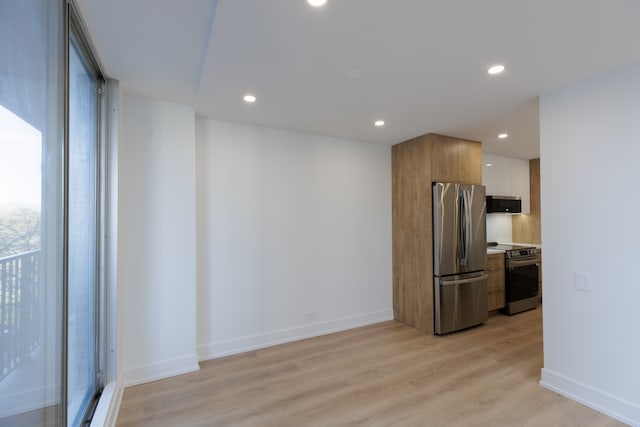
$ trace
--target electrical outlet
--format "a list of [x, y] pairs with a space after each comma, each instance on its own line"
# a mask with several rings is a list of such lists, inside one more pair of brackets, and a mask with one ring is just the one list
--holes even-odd
[[575, 289], [578, 290], [585, 292], [589, 292], [590, 290], [590, 277], [589, 273], [581, 272], [576, 272], [575, 275]]

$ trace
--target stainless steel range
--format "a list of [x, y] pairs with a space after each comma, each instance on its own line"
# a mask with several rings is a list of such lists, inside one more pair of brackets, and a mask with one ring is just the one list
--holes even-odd
[[531, 247], [510, 245], [494, 245], [490, 249], [505, 250], [505, 307], [503, 312], [510, 315], [532, 309], [537, 307], [539, 303], [538, 290], [538, 262], [537, 257], [538, 251], [535, 247]]

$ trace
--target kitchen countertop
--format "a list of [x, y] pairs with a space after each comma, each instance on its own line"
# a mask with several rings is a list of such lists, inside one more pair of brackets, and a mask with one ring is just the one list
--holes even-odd
[[542, 249], [542, 245], [541, 244], [525, 243], [512, 242], [510, 243], [503, 243], [505, 244], [514, 245], [525, 246], [534, 247], [538, 249]]
[[[512, 242], [500, 242], [500, 244], [509, 245], [514, 245], [523, 246], [534, 247], [540, 250], [542, 249], [542, 246], [539, 244], [526, 243]], [[488, 255], [493, 254], [504, 254], [506, 250], [501, 250], [490, 248], [492, 247], [487, 247], [487, 253]]]

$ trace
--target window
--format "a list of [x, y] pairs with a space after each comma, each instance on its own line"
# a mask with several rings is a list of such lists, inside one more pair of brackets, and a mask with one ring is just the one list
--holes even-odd
[[67, 359], [66, 380], [67, 419], [72, 426], [80, 425], [85, 414], [90, 410], [102, 386], [99, 376], [101, 360], [97, 352], [98, 344], [99, 286], [98, 264], [99, 248], [98, 224], [100, 207], [98, 203], [99, 181], [99, 94], [102, 90], [102, 81], [97, 77], [79, 43], [77, 31], [73, 25], [69, 41], [68, 104], [69, 112], [68, 125], [66, 207], [68, 225], [67, 230], [67, 309], [66, 317]]
[[104, 242], [101, 237], [105, 174], [101, 155], [104, 151], [103, 88], [105, 83], [87, 42], [73, 5], [65, 0], [5, 0], [0, 3], [0, 97], [0, 425], [80, 426], [90, 416], [103, 386], [104, 346], [104, 322], [100, 319], [104, 314], [103, 279], [101, 273]]

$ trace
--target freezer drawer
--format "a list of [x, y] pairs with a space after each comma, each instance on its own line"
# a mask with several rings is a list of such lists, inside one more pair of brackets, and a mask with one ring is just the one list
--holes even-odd
[[434, 308], [435, 334], [439, 335], [463, 329], [483, 323], [488, 319], [488, 305], [487, 274], [482, 272], [471, 275], [458, 275], [444, 278], [434, 277]]

